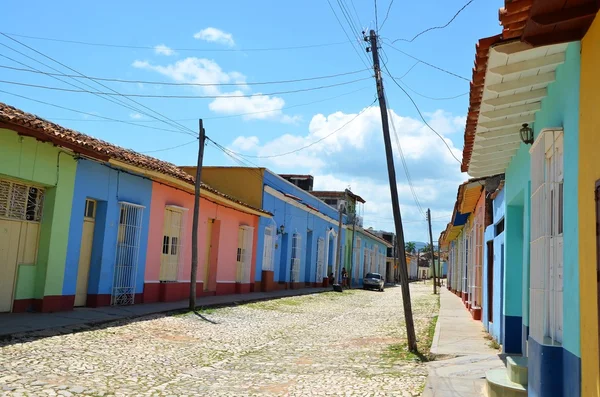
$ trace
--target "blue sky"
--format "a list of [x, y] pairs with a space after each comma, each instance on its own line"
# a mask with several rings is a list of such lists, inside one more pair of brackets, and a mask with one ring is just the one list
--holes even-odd
[[[326, 0], [306, 0], [302, 2], [275, 1], [165, 2], [146, 1], [60, 2], [11, 3], [4, 6], [2, 33], [153, 48], [139, 49], [81, 45], [13, 36], [14, 38], [88, 76], [133, 80], [173, 82], [242, 83], [237, 86], [179, 87], [111, 82], [103, 83], [121, 93], [151, 95], [211, 95], [273, 93], [364, 80], [319, 90], [249, 98], [189, 99], [157, 98], [135, 98], [138, 102], [196, 131], [199, 117], [204, 119], [207, 135], [224, 146], [247, 155], [263, 156], [288, 152], [311, 143], [348, 124], [338, 132], [314, 146], [291, 155], [268, 159], [252, 158], [247, 160], [279, 172], [312, 173], [318, 189], [340, 189], [347, 187], [366, 198], [365, 225], [390, 231], [393, 227], [378, 108], [366, 109], [375, 100], [375, 84], [366, 69], [367, 58], [353, 50]], [[414, 107], [388, 77], [385, 81], [389, 105], [421, 208], [431, 207], [434, 220], [434, 240], [445, 225], [453, 208], [458, 183], [467, 177], [451, 157], [443, 142], [422, 124]], [[502, 1], [475, 0], [446, 29], [429, 31], [411, 43], [399, 41], [393, 45], [406, 53], [470, 79], [477, 39], [500, 33], [497, 17]], [[164, 149], [193, 141], [190, 135], [111, 122], [38, 103], [0, 92], [0, 100], [84, 133], [142, 152]], [[380, 35], [384, 44], [399, 38], [409, 38], [429, 27], [444, 24], [465, 4], [465, 0], [422, 0], [418, 2], [395, 1]], [[404, 76], [402, 82], [418, 93], [433, 97], [450, 97], [469, 92], [469, 82], [424, 65], [383, 44], [382, 59], [395, 77]], [[138, 112], [114, 104], [88, 93], [64, 92], [0, 83], [0, 90], [94, 114], [156, 128], [173, 129]], [[429, 100], [408, 90], [433, 127], [444, 136], [460, 158], [468, 96], [442, 101]], [[399, 156], [395, 159], [407, 240], [426, 240], [426, 225], [407, 184]], [[0, 54], [49, 73], [53, 70], [13, 51], [7, 45], [64, 73], [74, 73], [7, 38], [0, 35]], [[0, 68], [0, 80], [65, 88], [74, 88], [48, 76]], [[375, 28], [374, 1], [345, 0], [352, 17], [361, 28]], [[197, 147], [193, 144], [150, 154], [179, 165], [195, 164]], [[206, 148], [205, 165], [230, 165], [236, 163], [212, 146]], [[255, 86], [244, 83], [298, 79], [360, 71], [334, 78], [293, 83]], [[250, 49], [304, 46], [329, 43], [325, 46], [290, 50], [254, 51]], [[378, 1], [379, 24], [384, 20], [390, 1]], [[0, 56], [0, 66], [25, 67]], [[337, 0], [330, 1], [348, 32]], [[244, 117], [230, 117], [241, 113], [260, 112]]]

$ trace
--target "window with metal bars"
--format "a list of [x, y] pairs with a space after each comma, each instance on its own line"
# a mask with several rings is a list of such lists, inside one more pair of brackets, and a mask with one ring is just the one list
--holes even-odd
[[292, 237], [291, 270], [291, 282], [299, 282], [300, 266], [301, 241], [301, 235], [295, 232]]
[[7, 180], [0, 180], [0, 217], [18, 220], [40, 222], [42, 215], [42, 209], [44, 194], [44, 189], [34, 186], [19, 183]]

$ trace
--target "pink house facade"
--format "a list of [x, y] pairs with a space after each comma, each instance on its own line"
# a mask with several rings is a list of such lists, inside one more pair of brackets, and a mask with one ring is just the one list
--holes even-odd
[[[251, 292], [259, 289], [255, 289], [256, 250], [259, 216], [270, 217], [269, 213], [252, 207], [204, 186], [201, 190], [198, 247], [197, 297]], [[186, 299], [189, 295], [191, 263], [192, 221], [194, 198], [193, 194], [164, 184], [153, 182], [148, 239], [148, 250], [145, 270], [143, 299], [144, 303], [174, 301]]]

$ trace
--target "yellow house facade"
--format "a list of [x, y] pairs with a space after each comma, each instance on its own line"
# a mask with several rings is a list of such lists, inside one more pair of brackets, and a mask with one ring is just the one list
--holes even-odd
[[600, 396], [600, 357], [599, 338], [600, 274], [597, 230], [600, 214], [600, 160], [598, 153], [600, 146], [600, 114], [597, 109], [600, 104], [600, 80], [597, 75], [600, 70], [600, 20], [597, 16], [581, 42], [580, 124], [579, 161], [579, 204], [578, 219], [580, 227], [579, 233], [580, 311], [580, 323], [582, 378], [582, 396]]

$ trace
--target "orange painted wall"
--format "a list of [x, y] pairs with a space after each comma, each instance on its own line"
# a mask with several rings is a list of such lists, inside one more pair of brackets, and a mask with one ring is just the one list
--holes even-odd
[[[238, 237], [238, 229], [240, 225], [246, 225], [254, 227], [254, 238], [251, 277], [251, 282], [255, 280], [257, 234], [259, 217], [255, 215], [244, 213], [210, 201], [201, 197], [200, 204], [199, 230], [198, 241], [199, 252], [198, 281], [202, 282], [204, 271], [205, 243], [208, 219], [214, 219], [220, 222], [219, 246], [217, 264], [217, 282], [235, 282], [236, 274], [236, 260]], [[159, 279], [162, 248], [164, 211], [166, 205], [174, 205], [188, 209], [185, 219], [185, 228], [183, 254], [183, 261], [178, 272], [178, 281], [189, 281], [191, 266], [191, 246], [193, 203], [193, 195], [174, 188], [153, 182], [150, 216], [148, 250], [146, 263], [145, 282], [155, 282]]]

